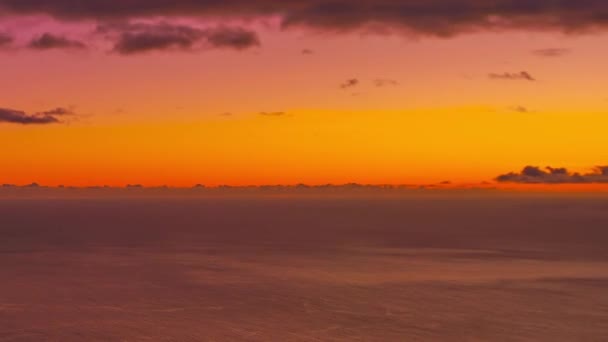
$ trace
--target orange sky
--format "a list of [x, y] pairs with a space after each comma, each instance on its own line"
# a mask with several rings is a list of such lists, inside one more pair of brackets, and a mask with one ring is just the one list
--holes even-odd
[[[304, 30], [282, 30], [275, 25], [251, 24], [261, 38], [261, 45], [245, 50], [154, 51], [132, 57], [109, 52], [102, 42], [90, 50], [58, 49], [35, 51], [23, 47], [0, 50], [1, 78], [0, 107], [35, 113], [59, 107], [68, 108], [75, 113], [62, 119], [63, 123], [44, 125], [23, 125], [0, 122], [0, 183], [28, 184], [35, 181], [47, 185], [123, 185], [129, 183], [152, 185], [232, 184], [359, 183], [427, 184], [448, 181], [458, 184], [484, 182], [527, 165], [563, 167], [583, 173], [608, 161], [608, 95], [604, 89], [608, 74], [606, 34], [573, 35], [549, 32], [510, 32], [465, 34], [450, 38], [414, 38], [396, 34], [326, 33]], [[76, 37], [86, 39], [86, 25], [48, 21]], [[493, 79], [488, 74], [517, 73], [527, 71], [536, 81]], [[16, 34], [18, 43], [37, 29], [20, 30], [14, 22], [5, 29]], [[568, 49], [558, 57], [542, 57], [532, 51], [550, 48]], [[357, 79], [357, 85], [344, 89], [339, 86], [350, 79]], [[386, 80], [382, 87], [376, 85], [376, 80]], [[302, 49], [312, 50], [312, 54], [301, 54]]]

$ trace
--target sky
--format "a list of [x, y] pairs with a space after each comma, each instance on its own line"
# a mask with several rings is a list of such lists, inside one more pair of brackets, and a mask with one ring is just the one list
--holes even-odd
[[608, 5], [604, 0], [567, 1], [385, 0], [201, 1], [185, 0], [92, 0], [78, 4], [67, 0], [0, 0], [0, 183], [86, 186], [140, 184], [151, 186], [231, 185], [356, 183], [375, 184], [430, 184], [444, 182], [466, 185], [491, 183], [498, 186], [575, 184], [607, 189], [608, 177], [608, 92], [604, 89], [608, 73]]

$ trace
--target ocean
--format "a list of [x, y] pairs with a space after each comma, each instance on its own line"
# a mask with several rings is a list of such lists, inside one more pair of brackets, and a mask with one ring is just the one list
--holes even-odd
[[523, 196], [465, 196], [382, 198], [202, 198], [180, 199], [0, 199], [0, 341], [543, 341], [608, 341], [608, 202], [605, 197]]

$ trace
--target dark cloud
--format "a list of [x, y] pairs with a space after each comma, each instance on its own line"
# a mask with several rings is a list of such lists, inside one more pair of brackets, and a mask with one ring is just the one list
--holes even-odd
[[[186, 50], [191, 49], [196, 43], [202, 39], [203, 33], [201, 30], [187, 26], [162, 23], [155, 25], [131, 25], [124, 27], [114, 27], [113, 29], [124, 29], [124, 31], [120, 32], [117, 41], [114, 46], [113, 50], [121, 54], [126, 55], [141, 53], [157, 50], [165, 50], [169, 49]], [[109, 27], [104, 28], [109, 30]]]
[[12, 109], [0, 108], [0, 123], [7, 123], [27, 125], [62, 123], [58, 117], [75, 114], [70, 110], [60, 107], [47, 111], [39, 112], [31, 114], [27, 114], [26, 112]]
[[355, 87], [359, 84], [359, 80], [355, 78], [347, 80], [339, 86], [341, 87], [339, 88], [346, 89], [354, 87]]
[[559, 168], [547, 167], [543, 169], [535, 166], [527, 166], [518, 173], [513, 172], [498, 176], [495, 180], [499, 182], [510, 183], [543, 184], [563, 184], [586, 183], [608, 183], [608, 166], [598, 166], [590, 173], [582, 174], [574, 172], [571, 172], [565, 168]]
[[47, 14], [62, 19], [99, 19], [103, 20], [148, 17], [166, 17], [173, 16], [242, 18], [280, 16], [284, 27], [304, 26], [335, 31], [340, 31], [374, 27], [404, 30], [420, 34], [447, 37], [466, 32], [506, 30], [512, 29], [545, 31], [582, 32], [608, 28], [608, 3], [604, 0], [496, 0], [489, 1], [471, 0], [332, 0], [219, 0], [89, 0], [85, 1], [63, 0], [0, 0], [0, 12], [19, 14]]
[[96, 32], [104, 34], [111, 39], [116, 40], [113, 51], [126, 55], [165, 50], [180, 50], [185, 51], [204, 46], [216, 48], [228, 48], [241, 50], [261, 45], [256, 32], [237, 27], [222, 27], [203, 29], [185, 25], [177, 25], [164, 22], [153, 24], [119, 24], [101, 25]]
[[260, 40], [256, 32], [255, 32], [238, 27], [218, 27], [220, 28], [209, 29], [204, 31], [204, 35], [208, 43], [212, 46], [218, 48], [228, 48], [241, 50], [261, 45]]
[[58, 49], [85, 49], [86, 45], [80, 41], [74, 40], [69, 39], [63, 36], [59, 36], [49, 33], [45, 33], [31, 40], [28, 46], [33, 49], [41, 50]]
[[14, 40], [14, 38], [10, 35], [8, 33], [4, 33], [0, 32], [0, 48], [11, 44]]
[[301, 54], [306, 55], [310, 55], [314, 54], [314, 51], [310, 49], [302, 49], [301, 52]]
[[10, 109], [0, 108], [0, 123], [10, 123], [27, 125], [30, 124], [46, 124], [57, 123], [60, 121], [52, 115], [36, 114], [29, 115], [25, 113], [26, 112]]
[[374, 81], [374, 85], [377, 87], [396, 86], [400, 85], [400, 84], [397, 80], [389, 79], [377, 79], [375, 80]]
[[542, 57], [559, 57], [567, 54], [570, 53], [570, 49], [562, 48], [549, 48], [545, 49], [540, 49], [532, 51], [535, 55]]
[[280, 111], [278, 112], [259, 112], [258, 114], [263, 116], [274, 117], [278, 117], [287, 115], [287, 113], [285, 112]]
[[522, 72], [514, 73], [507, 72], [501, 73], [491, 73], [487, 76], [491, 79], [500, 80], [519, 80], [532, 81], [536, 81], [536, 79], [529, 73], [525, 71], [520, 71]]

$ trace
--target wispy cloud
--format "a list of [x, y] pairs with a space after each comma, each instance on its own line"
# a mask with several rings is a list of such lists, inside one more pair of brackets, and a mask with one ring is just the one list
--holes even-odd
[[512, 112], [513, 111], [520, 113], [528, 113], [531, 111], [528, 108], [520, 105], [516, 106], [513, 106], [509, 108]]
[[376, 79], [374, 80], [374, 84], [377, 88], [378, 87], [396, 86], [400, 85], [400, 82], [396, 80], [391, 79], [387, 79], [379, 78], [381, 79]]
[[545, 48], [547, 49], [543, 49], [533, 50], [532, 53], [538, 56], [543, 57], [560, 57], [570, 53], [571, 51], [570, 49], [562, 48]]
[[277, 111], [275, 112], [259, 112], [258, 114], [262, 116], [273, 117], [279, 117], [287, 115], [287, 113], [282, 111]]
[[529, 72], [525, 71], [521, 71], [521, 72], [514, 73], [510, 72], [498, 73], [491, 73], [487, 76], [491, 79], [498, 80], [517, 80], [532, 81], [536, 81], [536, 80]]
[[340, 85], [340, 88], [345, 89], [351, 88], [355, 87], [360, 83], [358, 79], [354, 78], [347, 80]]
[[62, 107], [57, 107], [57, 108], [41, 112], [38, 114], [53, 116], [58, 116], [75, 115], [74, 111], [73, 110]]

